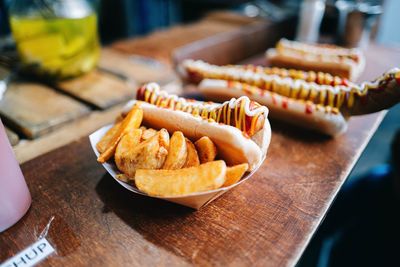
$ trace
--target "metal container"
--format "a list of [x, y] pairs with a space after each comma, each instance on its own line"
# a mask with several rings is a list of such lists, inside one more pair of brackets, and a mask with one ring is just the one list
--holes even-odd
[[335, 5], [339, 12], [339, 20], [337, 32], [339, 44], [348, 47], [367, 47], [370, 39], [371, 30], [377, 22], [377, 18], [382, 12], [382, 8], [379, 4], [368, 2], [358, 2], [338, 0]]

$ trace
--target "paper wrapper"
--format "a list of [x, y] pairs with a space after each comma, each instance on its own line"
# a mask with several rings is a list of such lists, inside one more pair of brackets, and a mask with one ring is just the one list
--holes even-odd
[[[103, 166], [114, 179], [122, 186], [131, 192], [145, 196], [157, 198], [161, 199], [196, 209], [198, 209], [208, 204], [223, 194], [228, 191], [250, 178], [259, 167], [263, 161], [261, 161], [259, 166], [257, 166], [251, 173], [246, 173], [242, 179], [237, 183], [233, 185], [227, 187], [196, 193], [191, 194], [182, 196], [164, 197], [160, 197], [150, 196], [143, 192], [139, 190], [134, 186], [117, 179], [117, 175], [121, 174], [113, 160], [109, 160], [108, 162], [102, 164]], [[109, 125], [101, 128], [89, 136], [90, 142], [93, 150], [97, 157], [100, 155], [96, 148], [96, 145], [107, 131], [113, 126]]]

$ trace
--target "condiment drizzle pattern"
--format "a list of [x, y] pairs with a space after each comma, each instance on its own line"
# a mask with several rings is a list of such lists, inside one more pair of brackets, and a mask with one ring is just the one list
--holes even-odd
[[247, 135], [251, 137], [259, 130], [261, 122], [265, 120], [268, 114], [268, 108], [250, 100], [247, 96], [243, 96], [237, 99], [234, 98], [221, 104], [209, 102], [204, 102], [182, 98], [175, 95], [169, 95], [166, 91], [161, 91], [158, 85], [154, 83], [150, 83], [143, 86], [138, 90], [136, 98], [139, 100], [164, 108], [182, 111], [208, 120], [212, 122], [222, 123], [236, 127]]
[[[338, 80], [339, 85], [332, 86], [324, 83], [329, 83], [331, 78], [325, 74], [318, 78], [319, 84], [305, 80], [293, 78], [295, 71], [290, 75], [290, 71], [271, 74], [265, 74], [269, 71], [259, 69], [260, 67], [253, 68], [233, 66], [219, 66], [213, 65], [200, 61], [186, 60], [183, 65], [189, 74], [192, 74], [203, 79], [218, 79], [227, 80], [231, 86], [236, 83], [240, 83], [240, 87], [246, 90], [250, 90], [254, 87], [294, 99], [308, 101], [318, 105], [328, 106], [333, 108], [340, 109], [344, 104], [350, 109], [354, 104], [356, 97], [366, 98], [369, 90], [379, 90], [392, 80], [400, 81], [400, 70], [395, 68], [386, 73], [373, 82], [365, 82], [360, 85], [348, 82], [347, 80]], [[329, 77], [327, 81], [326, 77]]]

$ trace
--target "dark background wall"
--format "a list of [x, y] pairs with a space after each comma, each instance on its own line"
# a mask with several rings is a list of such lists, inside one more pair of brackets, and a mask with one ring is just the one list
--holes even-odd
[[[260, 0], [255, 0], [251, 1], [245, 0], [88, 0], [95, 8], [99, 16], [99, 28], [101, 39], [103, 44], [107, 44], [113, 41], [124, 38], [143, 35], [158, 29], [165, 28], [180, 23], [188, 23], [199, 19], [208, 12], [214, 10], [226, 9], [238, 11], [243, 10], [244, 4], [249, 3], [261, 4], [266, 1]], [[400, 43], [400, 32], [396, 28], [400, 23], [400, 1], [396, 0], [364, 0], [364, 2], [383, 3], [384, 9], [384, 13], [381, 17], [377, 37], [378, 42], [389, 44], [396, 43]], [[0, 37], [9, 33], [7, 7], [12, 0], [0, 0]], [[302, 0], [270, 0], [267, 2], [290, 8], [295, 14]], [[327, 10], [326, 15], [321, 30], [325, 32], [333, 32], [337, 21], [332, 17], [332, 13]], [[328, 0], [327, 3], [332, 3], [336, 0]]]

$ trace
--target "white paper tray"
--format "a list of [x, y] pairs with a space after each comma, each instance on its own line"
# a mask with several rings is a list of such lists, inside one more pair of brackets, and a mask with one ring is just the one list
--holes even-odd
[[[223, 194], [228, 191], [250, 178], [257, 170], [261, 164], [265, 160], [262, 160], [259, 166], [256, 167], [252, 172], [248, 173], [237, 183], [233, 185], [226, 187], [208, 191], [190, 194], [189, 195], [169, 197], [154, 197], [196, 209], [198, 209], [208, 204]], [[139, 190], [134, 186], [117, 179], [117, 175], [121, 173], [117, 168], [113, 160], [109, 160], [108, 162], [102, 164], [103, 166], [114, 179], [122, 186], [131, 192], [145, 196], [152, 197], [143, 192]], [[101, 128], [89, 136], [90, 142], [93, 150], [97, 157], [100, 155], [96, 148], [96, 145], [102, 137], [112, 126], [111, 124]]]

